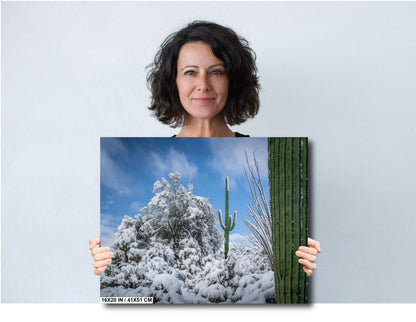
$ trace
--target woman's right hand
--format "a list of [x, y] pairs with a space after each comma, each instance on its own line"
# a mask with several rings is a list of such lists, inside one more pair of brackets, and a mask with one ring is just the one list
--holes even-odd
[[115, 255], [111, 252], [109, 247], [97, 247], [95, 246], [100, 245], [101, 241], [99, 236], [98, 238], [94, 238], [89, 240], [89, 248], [91, 251], [92, 256], [94, 257], [94, 261], [93, 265], [96, 269], [95, 268], [94, 274], [99, 275], [102, 273], [111, 262], [111, 258]]

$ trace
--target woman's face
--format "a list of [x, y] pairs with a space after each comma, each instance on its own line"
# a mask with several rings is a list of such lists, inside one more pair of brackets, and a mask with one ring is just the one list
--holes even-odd
[[202, 42], [193, 42], [182, 45], [177, 63], [177, 75], [176, 80], [180, 101], [185, 110], [191, 118], [202, 119], [211, 119], [219, 115], [223, 109], [227, 100], [229, 84], [229, 80], [225, 72], [225, 67], [223, 62], [214, 55], [209, 45]]

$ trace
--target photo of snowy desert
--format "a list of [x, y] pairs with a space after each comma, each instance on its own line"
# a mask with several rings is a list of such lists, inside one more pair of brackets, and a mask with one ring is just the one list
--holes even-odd
[[273, 261], [267, 146], [267, 138], [101, 138], [101, 226], [102, 246], [110, 247], [115, 256], [101, 277], [101, 297], [152, 297], [154, 303], [187, 304], [255, 304], [276, 303]]

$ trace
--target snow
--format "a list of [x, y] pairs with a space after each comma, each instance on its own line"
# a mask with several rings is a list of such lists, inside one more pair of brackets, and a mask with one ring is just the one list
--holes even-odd
[[112, 250], [115, 255], [112, 262], [101, 277], [101, 296], [136, 296], [153, 297], [155, 303], [266, 303], [274, 300], [274, 275], [268, 259], [263, 250], [251, 245], [234, 245], [229, 249], [228, 259], [224, 258], [223, 237], [217, 229], [217, 215], [207, 198], [193, 195], [192, 186], [185, 187], [179, 184], [180, 173], [169, 174], [171, 184], [164, 178], [155, 182], [153, 187], [155, 195], [135, 218], [125, 216], [118, 228]]

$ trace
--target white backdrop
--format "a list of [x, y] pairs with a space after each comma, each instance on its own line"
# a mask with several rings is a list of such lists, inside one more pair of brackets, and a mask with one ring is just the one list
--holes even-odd
[[93, 275], [92, 259], [88, 249], [88, 239], [99, 235], [99, 138], [109, 136], [170, 136], [178, 131], [158, 123], [146, 109], [150, 102], [145, 80], [147, 66], [165, 37], [194, 19], [205, 19], [229, 26], [249, 40], [258, 57], [257, 61], [262, 88], [260, 113], [257, 118], [233, 129], [254, 136], [308, 136], [311, 144], [311, 237], [321, 241], [323, 252], [318, 259], [318, 269], [311, 281], [312, 302], [416, 302], [413, 246], [416, 222], [413, 199], [416, 189], [415, 153], [416, 53], [416, 2], [180, 2], [2, 2], [2, 123], [1, 288], [2, 302], [99, 302], [99, 278]]

